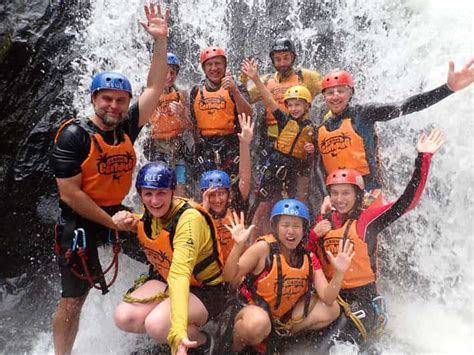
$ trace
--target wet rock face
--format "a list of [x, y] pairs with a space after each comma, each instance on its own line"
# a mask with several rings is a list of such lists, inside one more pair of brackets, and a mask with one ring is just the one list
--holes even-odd
[[51, 254], [53, 243], [51, 226], [58, 212], [57, 209], [54, 179], [49, 169], [47, 157], [58, 122], [75, 114], [70, 110], [72, 97], [68, 97], [64, 88], [66, 80], [73, 75], [70, 64], [77, 55], [73, 50], [71, 44], [74, 40], [73, 29], [78, 29], [81, 25], [82, 16], [88, 8], [88, 1], [56, 1], [42, 0], [34, 1], [6, 0], [0, 6], [0, 208], [0, 269], [3, 274], [13, 267], [18, 268], [22, 260], [43, 258]]

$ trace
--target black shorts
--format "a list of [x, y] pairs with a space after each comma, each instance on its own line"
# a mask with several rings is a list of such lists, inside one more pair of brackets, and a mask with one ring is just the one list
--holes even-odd
[[225, 309], [228, 300], [230, 295], [230, 290], [228, 284], [221, 284], [214, 286], [202, 286], [204, 287], [191, 286], [190, 291], [193, 294], [202, 302], [209, 314], [208, 320], [212, 320], [218, 317]]
[[[81, 275], [85, 275], [81, 259], [76, 252], [72, 252], [73, 248], [75, 232], [79, 230], [78, 246], [82, 246], [82, 233], [81, 229], [84, 230], [85, 239], [86, 243], [85, 248], [88, 268], [92, 276], [96, 278], [96, 282], [102, 286], [102, 294], [108, 293], [105, 284], [105, 280], [102, 274], [102, 268], [99, 260], [98, 251], [98, 246], [107, 243], [113, 236], [108, 228], [84, 219], [76, 215], [61, 216], [56, 228], [57, 235], [56, 236], [57, 251], [59, 251], [58, 261], [61, 277], [61, 297], [66, 298], [71, 298], [80, 297], [86, 295], [91, 287], [91, 283], [87, 280], [82, 279], [74, 274], [74, 272]], [[66, 257], [67, 253], [70, 256]]]

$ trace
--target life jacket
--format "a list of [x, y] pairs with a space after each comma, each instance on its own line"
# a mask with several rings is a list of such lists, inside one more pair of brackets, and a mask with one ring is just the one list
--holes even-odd
[[318, 130], [318, 148], [321, 155], [326, 173], [327, 174], [339, 169], [355, 169], [364, 176], [370, 174], [370, 170], [366, 155], [363, 138], [357, 134], [352, 125], [351, 119], [348, 117], [343, 119], [341, 126], [332, 132], [328, 131], [325, 125], [320, 126]]
[[274, 148], [284, 154], [292, 156], [298, 159], [306, 159], [306, 153], [304, 149], [304, 144], [312, 142], [313, 129], [309, 121], [304, 122], [305, 126], [301, 127], [296, 120], [290, 119], [283, 129], [280, 133], [276, 141], [275, 140]]
[[250, 304], [255, 304], [267, 310], [271, 318], [280, 320], [283, 316], [288, 314], [302, 297], [305, 297], [305, 314], [306, 316], [311, 296], [313, 277], [313, 270], [310, 253], [306, 249], [302, 255], [303, 258], [301, 267], [291, 267], [280, 253], [279, 243], [273, 235], [267, 235], [257, 239], [257, 242], [263, 240], [269, 244], [270, 251], [266, 261], [264, 270], [258, 275], [250, 274], [246, 276], [241, 292], [248, 300]]
[[128, 135], [119, 128], [116, 133], [119, 137], [120, 142], [116, 145], [110, 145], [105, 142], [102, 136], [95, 128], [95, 126], [82, 119], [71, 119], [62, 124], [58, 130], [55, 139], [56, 142], [62, 129], [68, 125], [73, 123], [84, 129], [89, 135], [91, 140], [90, 149], [88, 156], [81, 165], [82, 177], [81, 190], [85, 192], [97, 205], [103, 207], [119, 205], [128, 193], [130, 189], [132, 181], [132, 175], [136, 162], [136, 155], [131, 141]]
[[[222, 273], [222, 260], [219, 243], [216, 238], [216, 232], [213, 225], [212, 218], [203, 207], [188, 200], [177, 212], [170, 223], [166, 228], [162, 228], [159, 234], [156, 238], [151, 238], [151, 219], [146, 218], [147, 214], [138, 222], [137, 229], [138, 240], [143, 247], [147, 259], [164, 280], [167, 280], [173, 257], [173, 240], [178, 222], [182, 214], [189, 208], [194, 208], [203, 214], [210, 228], [213, 247], [213, 252], [207, 257], [196, 264], [193, 270], [193, 274], [190, 281], [192, 286], [202, 286], [210, 283], [219, 277]], [[199, 274], [213, 263], [217, 263], [219, 267], [219, 272], [206, 279], [202, 279]]]
[[[275, 75], [267, 75], [263, 80], [264, 85], [265, 85], [272, 95], [279, 107], [279, 109], [288, 114], [288, 110], [283, 100], [285, 92], [291, 87], [298, 85], [302, 85], [303, 81], [303, 76], [301, 70], [297, 70], [288, 78], [286, 78], [284, 82], [277, 82], [275, 79]], [[277, 122], [270, 109], [267, 106], [266, 111], [266, 121], [267, 125], [276, 125]]]
[[212, 219], [221, 250], [222, 260], [224, 264], [234, 245], [234, 241], [231, 233], [226, 227], [226, 225], [231, 225], [230, 221], [232, 220], [232, 209], [227, 207], [226, 211], [225, 216], [221, 218], [212, 218]]
[[355, 220], [349, 219], [341, 228], [329, 231], [328, 233], [319, 239], [319, 246], [316, 253], [321, 263], [323, 271], [329, 281], [333, 278], [335, 271], [333, 267], [330, 263], [327, 256], [327, 251], [330, 251], [335, 257], [337, 254], [340, 240], [342, 239], [343, 243], [349, 238], [353, 245], [355, 253], [350, 266], [344, 275], [342, 286], [343, 289], [363, 286], [371, 283], [375, 281], [375, 274], [371, 266], [371, 261], [368, 252], [368, 246], [358, 235]]
[[181, 93], [175, 89], [167, 94], [162, 94], [160, 97], [158, 106], [150, 120], [152, 127], [152, 139], [164, 139], [168, 140], [176, 137], [182, 134], [185, 129], [185, 123], [183, 118], [176, 116], [171, 109], [171, 102], [182, 102], [184, 101]]
[[235, 132], [236, 106], [233, 98], [228, 91], [221, 87], [216, 91], [208, 91], [204, 85], [200, 84], [194, 101], [193, 108], [199, 131], [201, 136], [221, 136], [234, 134]]

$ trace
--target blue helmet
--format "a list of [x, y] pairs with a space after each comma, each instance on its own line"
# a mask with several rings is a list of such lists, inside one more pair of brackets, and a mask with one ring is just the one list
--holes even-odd
[[174, 170], [169, 167], [165, 162], [160, 161], [158, 162], [154, 162], [148, 163], [142, 167], [138, 173], [135, 186], [138, 192], [142, 188], [159, 189], [168, 188], [175, 189], [176, 185], [176, 176]]
[[231, 182], [229, 175], [225, 172], [221, 170], [213, 170], [205, 172], [201, 177], [200, 184], [201, 191], [213, 187], [226, 188], [230, 188]]
[[168, 52], [167, 55], [167, 64], [170, 65], [176, 65], [178, 68], [179, 70], [180, 66], [180, 61], [178, 57], [174, 54], [170, 52]]
[[273, 207], [271, 213], [271, 221], [273, 222], [274, 217], [277, 216], [284, 215], [300, 217], [309, 223], [310, 221], [309, 211], [305, 204], [295, 199], [284, 199], [277, 202]]
[[111, 72], [101, 72], [96, 75], [93, 80], [90, 87], [90, 92], [92, 96], [98, 91], [103, 89], [114, 90], [120, 90], [128, 92], [131, 97], [132, 95], [132, 88], [130, 82], [127, 77], [119, 73]]

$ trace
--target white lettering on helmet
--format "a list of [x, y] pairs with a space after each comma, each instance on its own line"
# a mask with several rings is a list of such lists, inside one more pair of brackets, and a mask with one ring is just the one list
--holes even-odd
[[144, 177], [144, 181], [149, 182], [156, 182], [160, 180], [162, 175], [163, 174], [146, 174]]

